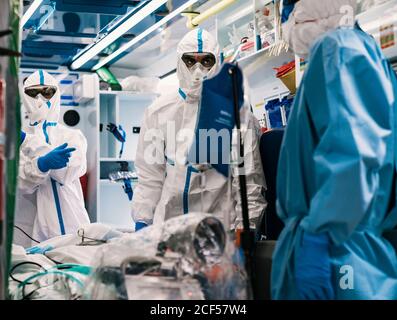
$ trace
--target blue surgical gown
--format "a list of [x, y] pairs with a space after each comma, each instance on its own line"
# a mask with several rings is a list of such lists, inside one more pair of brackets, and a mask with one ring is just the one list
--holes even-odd
[[332, 270], [332, 279], [337, 299], [397, 299], [397, 259], [395, 250], [381, 234], [397, 225], [397, 210], [392, 210], [391, 197], [397, 197], [391, 190], [396, 168], [397, 126], [396, 111], [397, 83], [394, 72], [373, 38], [365, 33], [356, 26], [355, 28], [340, 28], [327, 33], [316, 42], [312, 49], [309, 63], [293, 105], [281, 152], [277, 182], [278, 214], [283, 220], [286, 226], [279, 238], [273, 258], [272, 277], [272, 299], [299, 299], [295, 283], [294, 254], [304, 231], [315, 233], [327, 233], [331, 240], [330, 250]]

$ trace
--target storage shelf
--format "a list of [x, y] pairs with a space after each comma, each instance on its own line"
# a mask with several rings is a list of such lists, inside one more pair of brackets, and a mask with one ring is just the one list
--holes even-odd
[[109, 157], [101, 157], [100, 160], [102, 162], [108, 161], [113, 162], [123, 161], [130, 162], [134, 162], [135, 160], [136, 159], [126, 158]]
[[121, 99], [124, 100], [152, 100], [158, 97], [160, 95], [157, 93], [143, 93], [127, 91], [106, 91], [102, 90], [101, 92], [100, 90], [100, 95], [104, 95], [117, 96]]
[[257, 58], [262, 54], [270, 50], [277, 45], [275, 44], [272, 45], [268, 47], [264, 48], [263, 48], [257, 51], [239, 59], [237, 59], [237, 62], [241, 65], [246, 65], [248, 64]]
[[[115, 182], [113, 182], [108, 179], [100, 179], [100, 184], [103, 186], [115, 186], [119, 187], [122, 186], [123, 183], [121, 181]], [[136, 179], [132, 179], [132, 188], [134, 188], [135, 184], [137, 181]]]

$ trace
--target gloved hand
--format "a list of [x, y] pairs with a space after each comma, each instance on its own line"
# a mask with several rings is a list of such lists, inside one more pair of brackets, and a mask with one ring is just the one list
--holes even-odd
[[304, 232], [303, 238], [299, 248], [295, 251], [295, 276], [297, 289], [301, 299], [308, 300], [331, 300], [335, 298], [334, 290], [331, 281], [332, 277], [330, 256], [329, 251], [329, 238], [327, 234], [315, 234]]
[[49, 245], [42, 247], [36, 246], [29, 248], [26, 249], [26, 254], [44, 254], [48, 251], [52, 250], [54, 248], [50, 245]]
[[26, 133], [23, 131], [21, 131], [21, 138], [20, 143], [22, 144], [24, 141], [26, 137]]
[[136, 222], [135, 226], [135, 230], [136, 232], [148, 226], [145, 222], [137, 221], [139, 222]]
[[60, 169], [66, 167], [72, 152], [76, 150], [75, 148], [67, 148], [67, 143], [62, 144], [64, 145], [59, 146], [43, 156], [38, 158], [38, 166], [41, 172], [47, 172], [51, 169]]
[[125, 133], [120, 124], [119, 126], [118, 126], [112, 123], [109, 123], [106, 129], [114, 135], [117, 140], [121, 142], [125, 142]]
[[124, 191], [127, 195], [129, 200], [131, 201], [133, 196], [133, 190], [132, 188], [130, 179], [124, 179], [124, 183], [123, 187]]

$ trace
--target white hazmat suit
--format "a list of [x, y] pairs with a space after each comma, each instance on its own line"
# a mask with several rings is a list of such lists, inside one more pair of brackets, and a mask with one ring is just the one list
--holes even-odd
[[[238, 185], [238, 178], [235, 172], [232, 176], [232, 196], [229, 202], [228, 189], [228, 179], [223, 176], [207, 165], [198, 165], [186, 164], [186, 157], [193, 140], [187, 137], [195, 128], [197, 118], [203, 78], [213, 76], [217, 71], [219, 52], [218, 46], [215, 40], [206, 30], [197, 29], [190, 32], [182, 39], [177, 48], [177, 75], [179, 79], [179, 91], [167, 93], [158, 98], [145, 112], [139, 140], [135, 165], [138, 176], [138, 183], [134, 191], [134, 196], [132, 206], [132, 217], [135, 222], [142, 222], [146, 224], [157, 224], [176, 216], [193, 212], [204, 212], [216, 215], [223, 220], [225, 210], [232, 210], [228, 213], [231, 230], [242, 225], [241, 209]], [[245, 155], [246, 168], [249, 210], [251, 222], [255, 224], [266, 206], [264, 195], [265, 185], [259, 151], [259, 124], [246, 105], [241, 112], [242, 127], [254, 133], [245, 135], [246, 150]], [[201, 69], [195, 68], [189, 70], [181, 58], [183, 54], [192, 52], [211, 53], [217, 58], [216, 64], [205, 75]]]
[[[87, 142], [80, 130], [67, 128], [58, 122], [60, 110], [60, 89], [56, 79], [43, 70], [39, 70], [28, 77], [24, 83], [24, 88], [39, 85], [51, 85], [57, 88], [55, 95], [47, 101], [39, 94], [35, 99], [23, 93], [23, 101], [30, 121], [29, 128], [26, 128], [27, 134], [21, 145], [18, 184], [18, 193], [21, 203], [26, 203], [26, 199], [30, 200], [30, 208], [25, 208], [19, 205], [16, 214], [16, 225], [23, 228], [23, 224], [35, 210], [32, 237], [40, 242], [53, 237], [76, 232], [80, 225], [90, 223], [85, 207], [82, 189], [79, 178], [85, 174], [87, 164], [86, 160]], [[38, 158], [66, 142], [71, 147], [76, 149], [71, 155], [69, 162], [65, 168], [43, 172], [38, 168]]]

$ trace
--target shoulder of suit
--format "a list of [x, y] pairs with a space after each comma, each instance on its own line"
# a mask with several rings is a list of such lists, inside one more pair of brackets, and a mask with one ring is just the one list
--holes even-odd
[[169, 109], [169, 108], [176, 107], [176, 105], [179, 99], [179, 95], [177, 91], [172, 90], [168, 92], [165, 92], [158, 97], [147, 109], [147, 116], [152, 116], [162, 112]]

